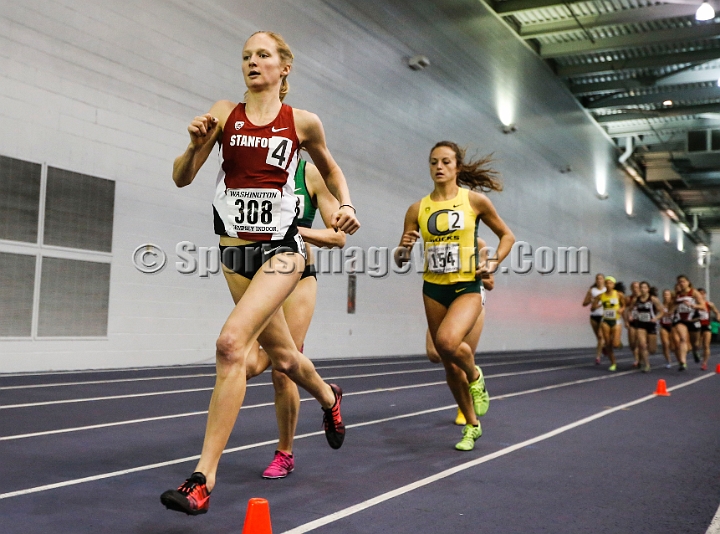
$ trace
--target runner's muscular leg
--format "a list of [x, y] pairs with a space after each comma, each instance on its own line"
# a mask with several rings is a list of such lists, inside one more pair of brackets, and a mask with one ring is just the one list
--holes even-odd
[[[216, 344], [216, 381], [209, 407], [205, 437], [200, 459], [195, 470], [201, 472], [206, 476], [208, 490], [213, 490], [218, 462], [228, 440], [244, 398], [246, 387], [246, 357], [261, 332], [275, 315], [276, 311], [294, 288], [300, 273], [282, 274], [276, 271], [271, 273], [259, 271], [251, 281], [223, 267], [224, 273], [234, 299], [237, 303], [222, 328]], [[270, 259], [265, 265], [271, 268], [280, 264], [274, 261], [277, 256]], [[299, 258], [299, 263], [304, 267], [304, 259], [299, 255], [291, 255]]]

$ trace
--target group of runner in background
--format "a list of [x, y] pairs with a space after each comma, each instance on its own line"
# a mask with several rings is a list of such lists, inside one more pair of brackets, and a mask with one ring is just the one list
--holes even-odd
[[590, 322], [597, 341], [596, 364], [600, 365], [604, 354], [610, 361], [609, 371], [617, 371], [617, 365], [614, 350], [622, 347], [622, 329], [624, 324], [628, 332], [628, 342], [634, 358], [633, 368], [641, 368], [643, 372], [650, 372], [649, 355], [657, 353], [657, 339], [659, 334], [661, 340], [666, 368], [672, 367], [671, 350], [678, 364], [678, 371], [687, 370], [687, 354], [691, 352], [696, 363], [701, 364], [701, 370], [707, 371], [712, 337], [711, 324], [711, 313], [720, 320], [720, 313], [713, 303], [707, 300], [704, 288], [695, 288], [685, 274], [678, 276], [673, 290], [665, 289], [660, 297], [656, 288], [645, 281], [631, 283], [628, 294], [623, 282], [617, 282], [614, 277], [597, 273], [594, 284], [588, 289], [582, 305], [591, 307]]

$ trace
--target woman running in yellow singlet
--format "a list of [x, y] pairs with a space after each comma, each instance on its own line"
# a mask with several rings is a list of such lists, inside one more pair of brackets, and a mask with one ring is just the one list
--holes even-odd
[[480, 273], [493, 272], [509, 253], [514, 242], [514, 235], [498, 215], [493, 205], [485, 195], [473, 190], [500, 191], [502, 187], [494, 170], [487, 168], [490, 158], [464, 163], [465, 153], [455, 142], [443, 141], [436, 144], [430, 152], [429, 167], [435, 189], [427, 196], [410, 206], [405, 216], [403, 236], [395, 254], [395, 262], [400, 266], [410, 260], [410, 250], [421, 234], [425, 244], [425, 268], [423, 290], [423, 297], [430, 335], [444, 365], [449, 386], [468, 423], [463, 429], [463, 437], [455, 449], [466, 451], [472, 450], [482, 431], [477, 417], [485, 414], [489, 406], [489, 398], [480, 368], [475, 365], [474, 352], [466, 339], [471, 332], [482, 310], [481, 282], [476, 277], [477, 247], [476, 238], [478, 219], [487, 225], [499, 238], [496, 257], [480, 262]]
[[615, 290], [616, 279], [610, 275], [605, 277], [606, 292], [599, 295], [595, 298], [592, 305], [592, 309], [603, 309], [602, 335], [606, 342], [604, 352], [606, 356], [610, 359], [611, 364], [608, 370], [612, 372], [616, 371], [617, 367], [614, 352], [614, 342], [616, 331], [620, 326], [618, 322], [625, 308], [625, 300], [623, 295]]
[[[470, 333], [466, 336], [465, 340], [468, 344], [475, 354], [483, 330], [485, 317], [486, 291], [491, 291], [494, 287], [494, 273], [481, 273], [479, 267], [475, 275], [481, 279], [482, 310], [476, 321]], [[442, 359], [435, 348], [429, 329], [426, 332], [426, 353], [429, 360], [434, 363], [442, 363]], [[485, 241], [478, 237], [477, 242], [481, 262], [487, 260], [487, 250]], [[459, 406], [455, 420], [455, 424], [461, 426], [465, 426], [467, 422]], [[455, 369], [453, 374], [460, 377], [464, 376], [459, 369]]]

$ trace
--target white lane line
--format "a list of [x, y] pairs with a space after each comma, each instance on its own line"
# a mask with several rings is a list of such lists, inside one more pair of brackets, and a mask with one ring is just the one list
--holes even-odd
[[720, 506], [718, 509], [709, 526], [705, 534], [720, 534]]
[[[123, 383], [192, 378], [203, 378], [217, 376], [213, 373], [184, 374], [147, 377], [83, 381], [15, 385], [11, 386], [0, 386], [0, 391], [75, 386]], [[542, 363], [571, 360], [588, 357], [586, 355], [569, 357], [535, 359], [531, 360], [516, 360], [505, 362], [494, 362], [483, 364], [483, 368], [499, 366], [519, 365], [530, 363]], [[415, 363], [430, 365], [426, 359], [416, 362], [396, 362], [365, 364], [357, 364], [330, 366], [316, 366], [316, 370], [339, 369], [354, 367], [366, 367], [386, 365], [409, 365]], [[359, 375], [353, 375], [357, 377], [367, 377], [416, 372], [423, 372], [441, 369], [441, 367], [433, 366], [426, 369], [401, 371]], [[330, 377], [327, 379], [337, 379], [346, 377]]]
[[[198, 368], [215, 368], [215, 362], [206, 364], [176, 365], [121, 368], [105, 369], [93, 369], [58, 371], [25, 372], [11, 373], [0, 373], [0, 378], [57, 376], [77, 374], [141, 372], [161, 369], [166, 370], [172, 369], [183, 370]], [[400, 361], [331, 365], [319, 367], [324, 369], [348, 367], [364, 367], [384, 365], [399, 365], [417, 363], [427, 363], [426, 359], [421, 356], [411, 357], [401, 357]], [[526, 360], [518, 360], [518, 363], [523, 362], [531, 363], [541, 361], [558, 361], [565, 358], [557, 358], [551, 357]], [[360, 358], [317, 360], [313, 361], [318, 364], [324, 361], [351, 361], [368, 359], [359, 357]], [[590, 356], [590, 349], [577, 349], [578, 353], [583, 350], [587, 350], [587, 354], [580, 354], [576, 356], [566, 357], [570, 359]], [[503, 365], [506, 362], [484, 362], [482, 366]], [[483, 353], [477, 353], [478, 358], [482, 359]], [[489, 356], [495, 358], [502, 356]]]
[[[594, 414], [535, 437], [473, 460], [411, 483], [331, 514], [284, 532], [284, 534], [301, 534], [306, 533], [402, 495], [471, 468], [482, 464], [579, 427], [611, 414], [656, 398], [656, 394], [652, 394]], [[714, 375], [710, 374], [702, 376], [668, 389], [672, 391], [691, 385]]]
[[[82, 431], [133, 424], [137, 424], [207, 414], [207, 410], [176, 414], [106, 423], [45, 431], [0, 437], [0, 441], [7, 441]], [[496, 396], [492, 396], [490, 400], [500, 400], [507, 398], [578, 384], [600, 380], [637, 372], [633, 370], [614, 374], [578, 380]], [[344, 397], [372, 394], [425, 387], [437, 386], [446, 384], [445, 380], [434, 382], [384, 388], [378, 388], [370, 390], [344, 393]], [[241, 410], [271, 406], [274, 406], [274, 402], [243, 406]], [[311, 398], [301, 398], [301, 402], [315, 400]]]
[[[188, 457], [97, 475], [10, 492], [0, 495], [0, 500], [20, 496], [103, 479], [174, 465], [199, 459], [199, 455]], [[493, 397], [493, 401], [553, 389], [575, 385], [582, 383], [612, 378], [638, 372], [634, 370], [618, 373], [605, 375], [588, 379], [579, 380]], [[347, 425], [347, 428], [357, 428], [444, 411], [457, 408], [456, 404], [443, 406], [366, 422]], [[276, 444], [278, 440], [269, 440], [224, 450], [222, 454], [225, 454]], [[295, 436], [295, 440], [322, 435], [324, 431], [319, 431]], [[348, 393], [347, 396], [375, 393], [379, 390], [369, 390], [361, 392]], [[388, 390], [407, 389], [414, 386], [401, 386]], [[431, 384], [424, 384], [420, 386], [446, 384], [444, 381]]]
[[[74, 399], [68, 399], [4, 405], [0, 405], [0, 410], [76, 403], [123, 399], [197, 392], [212, 391], [213, 387], [197, 388], [117, 395]], [[343, 380], [394, 375], [402, 375], [414, 373], [444, 371], [443, 367], [437, 366], [426, 369], [408, 370], [380, 373], [370, 373], [358, 375], [352, 375], [328, 377], [323, 377], [324, 380]], [[493, 375], [485, 375], [485, 378], [496, 378], [518, 376], [573, 368], [586, 367], [588, 363], [577, 364], [509, 373], [500, 373]], [[271, 382], [265, 383], [249, 382], [246, 387], [271, 386]]]
[[179, 375], [169, 375], [163, 376], [104, 380], [86, 381], [66, 382], [56, 383], [34, 384], [7, 386], [0, 387], [0, 391], [7, 390], [32, 389], [68, 386], [94, 385], [103, 384], [109, 384], [133, 382], [179, 379], [190, 378], [195, 378], [214, 377], [216, 373], [203, 373], [201, 374]]

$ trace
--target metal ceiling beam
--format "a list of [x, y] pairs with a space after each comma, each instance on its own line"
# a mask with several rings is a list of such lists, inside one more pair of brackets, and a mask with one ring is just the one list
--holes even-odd
[[516, 0], [494, 1], [490, 0], [487, 3], [493, 8], [495, 12], [502, 16], [508, 16], [519, 12], [556, 6], [565, 6], [564, 2], [556, 0]]
[[720, 99], [720, 87], [714, 84], [712, 87], [689, 88], [682, 86], [672, 86], [672, 88], [649, 94], [645, 94], [612, 98], [604, 97], [592, 102], [588, 103], [584, 106], [588, 109], [618, 108], [648, 104], [652, 104], [661, 105], [665, 100], [682, 101], [698, 101]]
[[[705, 190], [708, 185], [720, 184], [720, 170], [706, 170], [702, 171], [682, 172], [679, 173], [689, 182], [687, 183], [692, 186], [691, 189]], [[697, 184], [693, 182], [704, 182], [701, 184]]]
[[540, 49], [540, 56], [545, 59], [582, 54], [609, 52], [631, 47], [648, 46], [697, 40], [720, 37], [720, 24], [712, 23], [668, 30], [646, 32], [607, 38], [597, 38], [594, 43], [589, 40], [541, 44]]
[[720, 77], [720, 68], [707, 69], [685, 70], [655, 78], [650, 77], [638, 79], [634, 78], [604, 82], [581, 84], [570, 84], [570, 90], [575, 95], [582, 95], [599, 94], [611, 92], [615, 92], [646, 87], [661, 87], [671, 85], [675, 85], [710, 82], [716, 82]]
[[596, 116], [595, 119], [598, 123], [607, 123], [632, 120], [641, 120], [649, 118], [655, 118], [696, 115], [704, 113], [720, 113], [720, 103], [713, 103], [694, 106], [689, 106], [663, 109], [661, 110], [640, 112], [634, 111], [609, 115]]
[[690, 118], [686, 120], [679, 120], [664, 124], [650, 125], [645, 120], [637, 124], [622, 124], [606, 123], [605, 127], [609, 135], [615, 138], [638, 135], [644, 135], [644, 142], [650, 138], [658, 135], [663, 139], [667, 139], [674, 140], [673, 135], [677, 136], [689, 130], [700, 129], [720, 129], [720, 120], [712, 120]]
[[707, 206], [703, 207], [694, 207], [686, 209], [686, 214], [688, 215], [709, 216], [720, 217], [720, 206]]
[[659, 68], [666, 66], [708, 62], [720, 58], [720, 48], [680, 53], [652, 55], [640, 58], [632, 58], [623, 60], [592, 63], [586, 63], [575, 65], [558, 65], [554, 68], [559, 77], [571, 77], [587, 75], [599, 75], [605, 73], [611, 73], [626, 70]]
[[523, 24], [518, 32], [523, 39], [532, 39], [580, 29], [578, 22], [586, 29], [615, 25], [627, 24], [672, 18], [694, 16], [697, 7], [690, 5], [662, 4], [653, 6], [630, 9], [625, 9], [620, 11], [589, 16], [578, 16], [577, 21], [573, 18], [557, 21], [532, 24]]
[[[495, 12], [503, 16], [507, 16], [524, 11], [552, 7], [557, 7], [564, 6], [569, 3], [575, 3], [585, 0], [570, 0], [566, 3], [561, 0], [505, 0], [503, 1], [491, 0], [486, 1]], [[697, 0], [663, 0], [667, 4], [681, 4], [694, 5], [697, 10]]]

